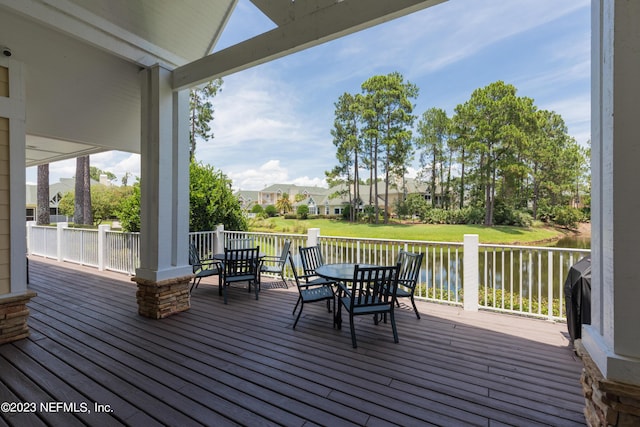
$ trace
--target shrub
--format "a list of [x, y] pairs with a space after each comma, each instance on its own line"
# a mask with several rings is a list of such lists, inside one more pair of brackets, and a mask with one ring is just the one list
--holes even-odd
[[250, 211], [251, 213], [260, 214], [264, 212], [264, 208], [260, 205], [258, 204], [254, 204]]
[[481, 224], [484, 222], [485, 212], [484, 208], [468, 206], [462, 209], [461, 210], [465, 219], [465, 224]]
[[264, 212], [270, 217], [274, 217], [277, 216], [278, 212], [275, 206], [273, 205], [269, 205], [264, 208]]
[[117, 216], [121, 224], [122, 228], [125, 232], [139, 232], [141, 223], [140, 222], [140, 184], [139, 181], [134, 184], [132, 193], [121, 201], [117, 210]]
[[552, 221], [556, 224], [563, 227], [572, 228], [576, 228], [578, 222], [583, 218], [582, 212], [578, 209], [566, 206], [555, 206], [552, 211]]
[[299, 205], [296, 212], [298, 218], [301, 219], [307, 219], [307, 218], [309, 214], [309, 207], [306, 205]]

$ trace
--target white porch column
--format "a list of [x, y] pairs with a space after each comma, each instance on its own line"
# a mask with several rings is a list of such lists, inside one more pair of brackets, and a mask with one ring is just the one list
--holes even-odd
[[[591, 325], [583, 326], [582, 343], [588, 354], [585, 359], [586, 375], [582, 378], [593, 391], [593, 396], [587, 396], [588, 421], [593, 424], [623, 425], [622, 418], [630, 415], [610, 407], [623, 407], [634, 399], [636, 408], [640, 406], [640, 271], [638, 264], [640, 229], [638, 222], [640, 203], [637, 186], [640, 181], [640, 129], [638, 125], [640, 115], [640, 2], [625, 0], [592, 0], [592, 254]], [[611, 386], [617, 383], [625, 383], [625, 387], [616, 387], [611, 392]], [[610, 409], [598, 412], [605, 404]], [[605, 395], [605, 402], [597, 401]], [[636, 417], [633, 422], [640, 422], [640, 417]]]
[[[188, 284], [193, 270], [188, 262], [189, 168], [188, 91], [171, 92], [171, 72], [159, 66], [141, 71], [142, 79], [141, 201], [141, 227], [140, 268], [136, 270], [135, 280], [139, 287], [138, 297], [139, 313], [147, 317], [160, 318], [189, 308]], [[167, 289], [172, 289], [169, 301], [165, 299]]]
[[24, 68], [18, 61], [1, 58], [0, 63], [0, 344], [24, 338], [29, 335], [27, 320], [29, 312], [25, 304], [37, 294], [27, 289], [26, 260], [25, 174], [25, 143], [26, 142]]

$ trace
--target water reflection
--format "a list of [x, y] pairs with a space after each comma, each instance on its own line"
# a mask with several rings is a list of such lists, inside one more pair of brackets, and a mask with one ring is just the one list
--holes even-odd
[[569, 237], [564, 237], [559, 240], [550, 246], [556, 247], [569, 248], [586, 249], [590, 249], [591, 245], [591, 240], [590, 236], [571, 236]]

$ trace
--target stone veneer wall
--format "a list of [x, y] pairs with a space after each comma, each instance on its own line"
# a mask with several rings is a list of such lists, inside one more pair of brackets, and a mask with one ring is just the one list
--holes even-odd
[[0, 299], [0, 344], [3, 344], [25, 338], [29, 336], [29, 329], [27, 323], [27, 319], [29, 315], [29, 310], [26, 305], [32, 297], [36, 296], [36, 293], [32, 291], [27, 291], [27, 293], [22, 295]]
[[140, 315], [155, 319], [163, 318], [179, 312], [188, 310], [190, 307], [190, 299], [189, 286], [192, 276], [186, 276], [157, 282], [135, 277], [131, 280], [136, 282], [138, 287], [136, 296]]
[[577, 353], [582, 359], [584, 366], [581, 380], [585, 397], [585, 417], [588, 425], [593, 427], [597, 426], [632, 427], [640, 426], [640, 387], [635, 385], [627, 384], [609, 380], [603, 377], [598, 367], [588, 354], [578, 339], [575, 344]]

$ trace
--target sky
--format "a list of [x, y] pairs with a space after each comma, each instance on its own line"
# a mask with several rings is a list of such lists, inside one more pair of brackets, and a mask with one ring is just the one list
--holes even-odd
[[[223, 78], [222, 90], [214, 99], [213, 139], [197, 144], [196, 159], [223, 171], [232, 181], [235, 190], [259, 190], [276, 182], [309, 186], [326, 186], [325, 173], [336, 165], [335, 150], [330, 132], [333, 126], [335, 103], [342, 93], [360, 93], [362, 83], [370, 77], [398, 72], [419, 88], [419, 95], [415, 100], [414, 114], [419, 116], [432, 107], [444, 109], [451, 117], [456, 106], [468, 101], [473, 91], [499, 80], [516, 86], [518, 95], [532, 98], [537, 108], [554, 111], [562, 116], [571, 136], [584, 146], [590, 139], [590, 0], [451, 0], [342, 38]], [[240, 0], [215, 50], [219, 50], [276, 27], [247, 0]], [[120, 152], [109, 152], [91, 156], [91, 165], [115, 173], [119, 180], [126, 173], [140, 175], [140, 155]], [[75, 159], [50, 164], [50, 182], [75, 175]], [[27, 182], [36, 183], [36, 167], [27, 168]], [[415, 172], [419, 166], [416, 159], [409, 171]]]

